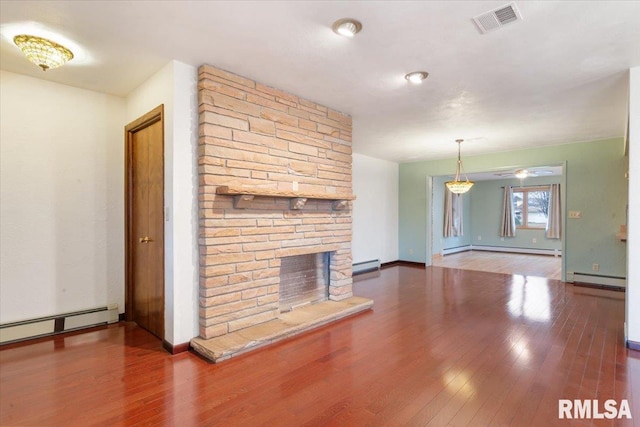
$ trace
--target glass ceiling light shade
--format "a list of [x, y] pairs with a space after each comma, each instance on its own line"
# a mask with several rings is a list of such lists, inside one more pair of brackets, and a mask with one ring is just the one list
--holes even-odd
[[41, 67], [44, 71], [59, 67], [74, 58], [73, 53], [68, 49], [50, 40], [35, 36], [22, 34], [14, 37], [14, 43], [20, 48], [27, 58], [30, 61]]
[[333, 31], [338, 34], [348, 37], [352, 37], [359, 32], [362, 28], [362, 24], [358, 21], [354, 19], [349, 18], [346, 18], [335, 21], [332, 27]]
[[456, 173], [454, 181], [449, 181], [445, 183], [446, 187], [454, 194], [462, 194], [468, 192], [474, 184], [474, 182], [470, 181], [465, 173], [465, 181], [461, 181], [461, 175], [462, 165], [460, 151], [460, 147], [463, 140], [461, 139], [455, 140], [458, 144], [458, 158], [457, 162]]
[[419, 72], [413, 72], [406, 75], [405, 74], [405, 79], [409, 81], [410, 83], [415, 84], [420, 84], [427, 78], [429, 74], [427, 72], [421, 71], [417, 71]]
[[529, 175], [529, 171], [526, 169], [518, 169], [520, 170], [516, 170], [515, 174], [516, 178], [520, 179], [524, 179], [528, 177]]

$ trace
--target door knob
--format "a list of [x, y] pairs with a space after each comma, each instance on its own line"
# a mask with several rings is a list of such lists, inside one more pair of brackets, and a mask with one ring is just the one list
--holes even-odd
[[142, 243], [148, 243], [153, 241], [152, 239], [147, 236], [139, 238], [139, 242]]

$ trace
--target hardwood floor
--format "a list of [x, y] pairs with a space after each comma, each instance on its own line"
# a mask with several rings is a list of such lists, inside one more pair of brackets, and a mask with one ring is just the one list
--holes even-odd
[[[54, 338], [28, 345], [13, 346], [0, 351], [0, 425], [84, 426], [89, 425], [362, 426], [367, 425], [408, 426], [640, 426], [640, 353], [626, 349], [623, 342], [624, 293], [575, 287], [554, 280], [434, 267], [420, 268], [397, 266], [382, 270], [378, 277], [358, 277], [355, 293], [375, 300], [373, 310], [267, 348], [213, 366], [190, 352], [172, 356], [162, 350], [161, 342], [134, 324], [122, 323], [91, 332]], [[634, 419], [608, 420], [558, 420], [558, 399], [577, 399], [627, 399]]]
[[433, 258], [432, 265], [442, 267], [455, 268], [469, 270], [542, 277], [557, 280], [561, 280], [562, 266], [562, 258], [546, 255], [540, 255], [496, 252], [482, 251], [468, 251]]

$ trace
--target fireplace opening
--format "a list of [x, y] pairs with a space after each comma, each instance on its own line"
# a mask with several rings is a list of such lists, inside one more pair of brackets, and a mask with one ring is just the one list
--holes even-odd
[[285, 257], [281, 259], [279, 295], [279, 306], [280, 312], [285, 312], [290, 311], [300, 306], [328, 300], [329, 272], [329, 252], [309, 254]]

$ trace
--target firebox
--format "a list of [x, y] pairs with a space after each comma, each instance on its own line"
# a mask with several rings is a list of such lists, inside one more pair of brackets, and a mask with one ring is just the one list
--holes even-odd
[[285, 257], [281, 259], [279, 297], [279, 304], [280, 312], [286, 312], [300, 306], [328, 300], [329, 273], [329, 252], [308, 254]]

